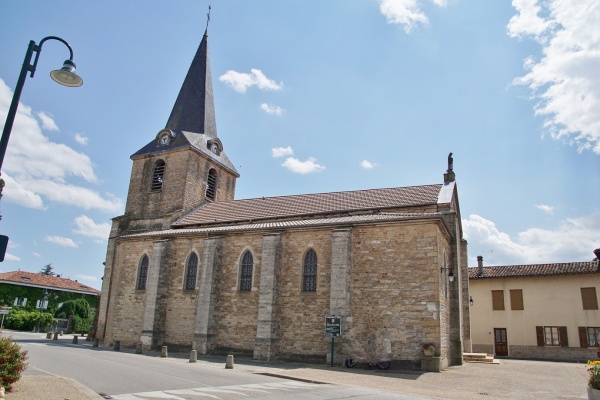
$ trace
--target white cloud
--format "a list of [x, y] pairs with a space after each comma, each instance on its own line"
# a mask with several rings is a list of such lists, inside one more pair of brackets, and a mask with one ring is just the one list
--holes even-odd
[[105, 240], [108, 238], [110, 232], [111, 226], [109, 223], [105, 223], [97, 224], [90, 218], [84, 215], [80, 215], [73, 221], [76, 227], [72, 232], [86, 236], [97, 238]]
[[98, 282], [99, 281], [97, 277], [88, 275], [79, 274], [75, 277], [79, 280], [77, 281], [81, 281]]
[[[393, 24], [401, 24], [407, 34], [418, 24], [428, 25], [429, 20], [425, 13], [421, 10], [420, 6], [422, 2], [417, 0], [380, 0], [380, 12], [385, 16], [388, 23]], [[434, 4], [440, 7], [444, 7], [448, 4], [446, 0], [433, 0]]]
[[51, 243], [53, 243], [60, 246], [67, 247], [77, 248], [78, 246], [72, 239], [60, 236], [47, 236], [46, 235], [45, 240]]
[[282, 165], [287, 169], [293, 172], [301, 174], [305, 174], [319, 172], [326, 169], [325, 167], [316, 163], [317, 159], [310, 157], [305, 161], [301, 161], [292, 157], [288, 157]]
[[83, 135], [76, 133], [74, 137], [75, 141], [80, 144], [83, 145], [87, 145], [89, 138]]
[[284, 87], [282, 81], [279, 84], [272, 80], [268, 79], [262, 71], [257, 69], [251, 69], [251, 73], [242, 73], [231, 70], [228, 71], [219, 78], [220, 81], [232, 87], [236, 91], [244, 94], [249, 87], [256, 86], [261, 90], [280, 90]]
[[37, 253], [38, 252], [33, 252], [32, 255], [36, 257], [41, 257], [41, 254]]
[[600, 86], [597, 72], [600, 68], [600, 31], [597, 26], [600, 19], [600, 3], [596, 0], [553, 0], [549, 1], [515, 0], [513, 5], [519, 13], [510, 20], [508, 27], [508, 34], [513, 37], [523, 38], [528, 37], [538, 42], [542, 47], [542, 57], [538, 60], [529, 56], [525, 61], [526, 74], [514, 80], [515, 84], [528, 86], [537, 102], [535, 106], [535, 114], [545, 118], [544, 124], [553, 138], [563, 140], [577, 146], [579, 152], [591, 148], [595, 153], [600, 154]]
[[59, 131], [59, 129], [57, 125], [50, 115], [49, 115], [44, 112], [38, 112], [37, 115], [40, 120], [41, 120], [42, 124], [42, 128], [43, 130], [54, 131]]
[[495, 223], [478, 215], [470, 215], [468, 219], [462, 219], [464, 235], [469, 243], [469, 252], [472, 259], [479, 255], [485, 256], [489, 254], [488, 264], [495, 265], [527, 264], [584, 261], [593, 259], [593, 250], [598, 247], [598, 239], [600, 235], [600, 211], [590, 215], [576, 218], [568, 218], [560, 222], [556, 228], [552, 229], [530, 228], [517, 234], [514, 239], [497, 228]]
[[19, 261], [22, 260], [18, 257], [7, 252], [5, 255], [4, 261]]
[[[95, 208], [113, 213], [122, 210], [124, 204], [121, 200], [109, 195], [103, 196], [92, 190], [69, 182], [71, 178], [81, 178], [88, 183], [95, 183], [97, 180], [90, 157], [63, 144], [52, 142], [42, 132], [42, 128], [27, 105], [19, 104], [11, 135], [10, 145], [7, 150], [2, 173], [7, 182], [4, 192], [6, 200], [30, 208], [45, 209], [44, 198], [54, 201], [87, 209]], [[0, 121], [5, 120], [12, 95], [10, 88], [0, 78]], [[47, 113], [37, 113], [47, 130], [54, 122]]]
[[364, 160], [360, 162], [360, 166], [365, 169], [369, 170], [374, 168], [378, 165], [377, 163], [373, 163], [366, 160]]
[[264, 111], [268, 113], [268, 114], [277, 115], [277, 116], [282, 115], [283, 111], [284, 110], [280, 107], [275, 105], [270, 105], [266, 103], [262, 103], [260, 107]]
[[281, 147], [273, 148], [272, 151], [272, 157], [274, 158], [278, 158], [290, 155], [293, 155], [293, 149], [289, 146], [287, 147]]
[[555, 208], [552, 206], [547, 205], [543, 204], [537, 204], [539, 205], [535, 205], [535, 207], [544, 212], [552, 215], [554, 214]]

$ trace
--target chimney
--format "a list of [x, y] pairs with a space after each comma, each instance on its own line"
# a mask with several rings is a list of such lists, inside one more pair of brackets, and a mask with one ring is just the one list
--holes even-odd
[[596, 257], [596, 260], [598, 260], [598, 263], [597, 272], [600, 272], [600, 248], [594, 250], [594, 253]]
[[478, 266], [478, 276], [483, 276], [483, 258], [482, 256], [478, 256], [477, 258]]

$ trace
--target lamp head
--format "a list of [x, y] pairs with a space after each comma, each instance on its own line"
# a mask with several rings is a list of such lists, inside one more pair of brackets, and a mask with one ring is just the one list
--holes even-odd
[[453, 282], [454, 280], [454, 274], [452, 269], [450, 269], [448, 276], [450, 282]]
[[66, 86], [73, 87], [78, 87], [82, 85], [83, 81], [75, 72], [76, 67], [74, 62], [70, 59], [64, 61], [63, 67], [59, 70], [55, 70], [50, 73], [51, 78], [58, 83]]

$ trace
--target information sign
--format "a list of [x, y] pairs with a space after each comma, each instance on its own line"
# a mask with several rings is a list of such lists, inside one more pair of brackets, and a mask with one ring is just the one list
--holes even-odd
[[325, 326], [325, 331], [326, 337], [337, 337], [341, 336], [341, 317], [332, 316], [328, 316], [326, 317]]

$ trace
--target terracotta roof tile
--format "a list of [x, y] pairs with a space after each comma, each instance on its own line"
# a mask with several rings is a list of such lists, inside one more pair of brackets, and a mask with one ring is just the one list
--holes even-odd
[[438, 195], [442, 186], [441, 184], [420, 186], [323, 193], [272, 197], [227, 201], [222, 201], [209, 203], [197, 209], [175, 222], [172, 226], [177, 227], [249, 221], [266, 220], [347, 213], [375, 209], [382, 211], [386, 209], [437, 204]]
[[476, 267], [471, 267], [468, 269], [469, 279], [489, 279], [500, 278], [523, 277], [553, 276], [558, 275], [569, 275], [590, 274], [599, 272], [598, 261], [591, 261], [587, 262], [552, 263], [546, 264], [518, 265], [500, 266], [484, 267], [482, 276], [478, 274], [480, 268]]
[[26, 286], [43, 287], [43, 288], [76, 292], [92, 295], [99, 295], [100, 291], [98, 290], [73, 280], [69, 279], [29, 272], [21, 271], [14, 271], [12, 272], [0, 273], [0, 283], [16, 284]]

